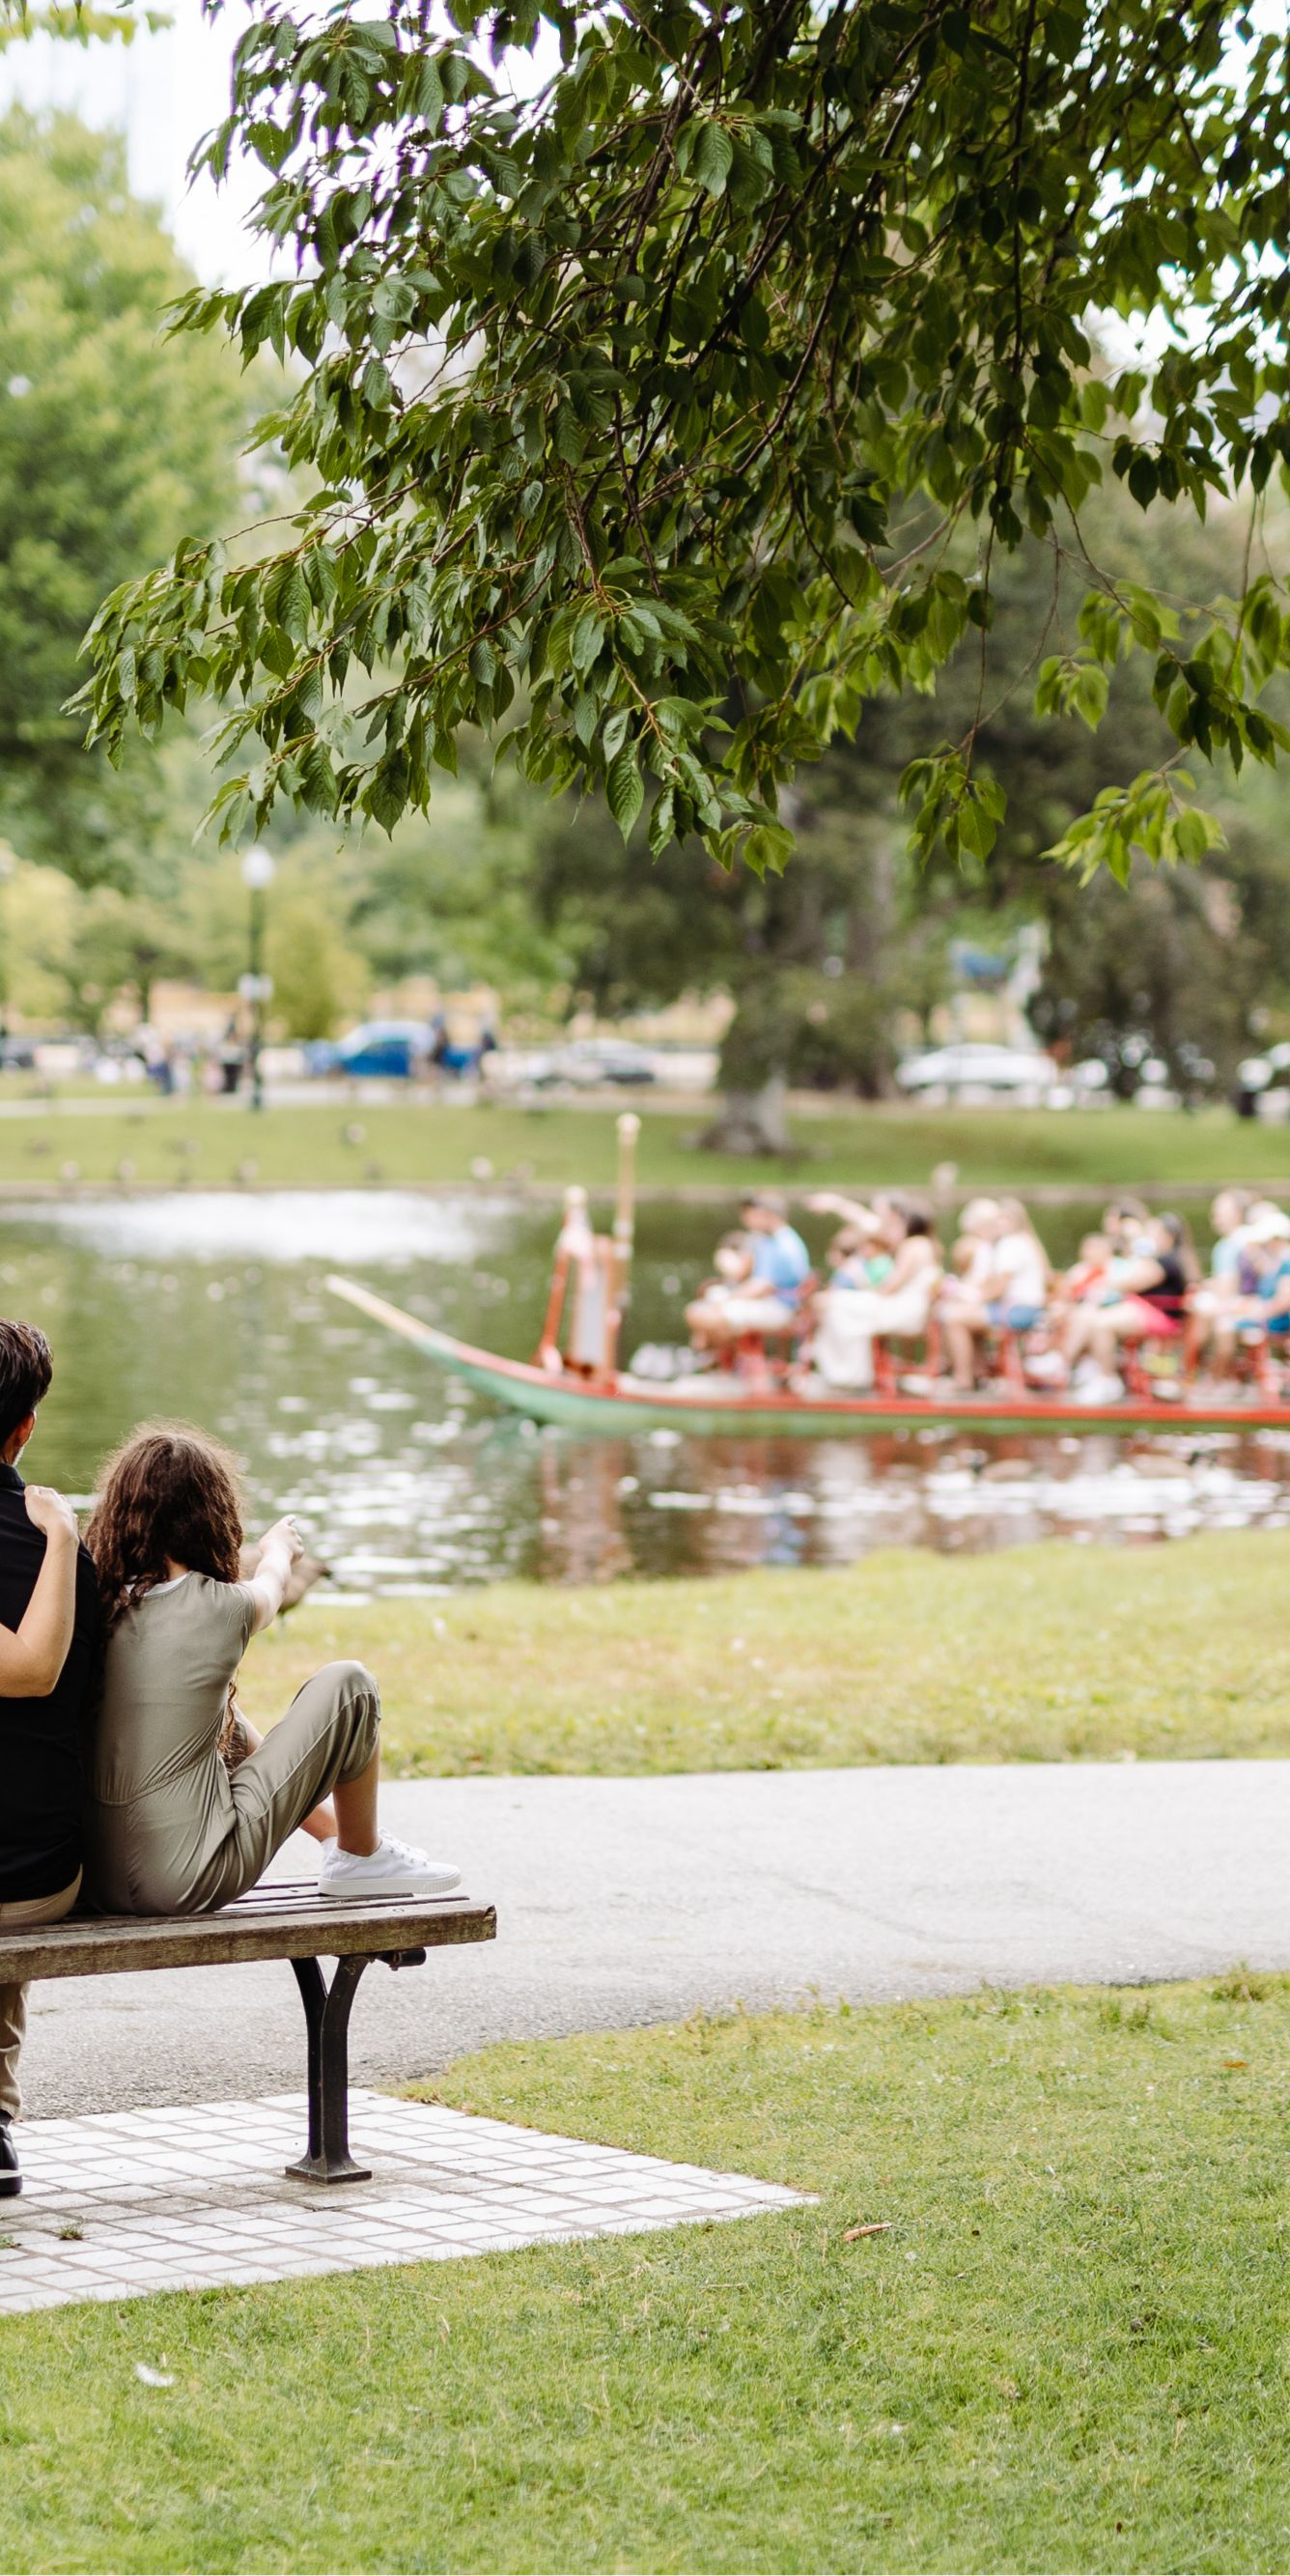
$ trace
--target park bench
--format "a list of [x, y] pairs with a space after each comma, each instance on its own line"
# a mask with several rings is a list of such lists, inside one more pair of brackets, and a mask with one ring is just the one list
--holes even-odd
[[[350, 2158], [348, 2142], [348, 2022], [359, 1979], [374, 1958], [394, 1969], [422, 1964], [431, 1948], [492, 1940], [496, 1932], [495, 1910], [458, 1894], [443, 1898], [391, 1897], [343, 1906], [320, 1899], [312, 1883], [264, 1883], [233, 1904], [202, 1916], [157, 1918], [77, 1915], [48, 1926], [0, 1933], [0, 1983], [180, 1968], [279, 1958], [290, 1962], [303, 2002], [308, 2034], [308, 2151], [286, 2171], [297, 2178], [320, 2183], [367, 2180], [371, 2172]], [[320, 1957], [337, 1960], [330, 1988], [324, 1980]]]

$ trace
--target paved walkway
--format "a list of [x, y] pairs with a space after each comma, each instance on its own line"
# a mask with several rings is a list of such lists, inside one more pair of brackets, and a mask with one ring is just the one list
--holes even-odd
[[373, 2170], [370, 2181], [328, 2188], [286, 2177], [283, 2167], [301, 2152], [308, 2123], [303, 2095], [24, 2124], [25, 2193], [0, 2211], [0, 2317], [39, 2308], [463, 2257], [533, 2245], [739, 2218], [801, 2204], [803, 2196], [771, 2183], [549, 2135], [446, 2109], [358, 2094], [351, 2098], [352, 2145]]
[[[497, 1945], [434, 1955], [425, 1967], [392, 1977], [377, 1964], [365, 1976], [351, 2023], [356, 2082], [406, 2081], [490, 2040], [661, 2020], [695, 2011], [799, 2001], [812, 1989], [857, 2000], [973, 1989], [980, 1982], [1165, 1979], [1220, 1970], [1235, 1960], [1290, 1969], [1290, 1762], [1231, 1762], [736, 1774], [642, 1780], [508, 1779], [393, 1784], [385, 1798], [393, 1829], [461, 1860], [470, 1892], [498, 1904]], [[24, 2072], [34, 2119], [278, 2092], [303, 2080], [303, 2032], [293, 1981], [277, 1963], [37, 1986]], [[280, 1856], [282, 1875], [304, 1875], [310, 1848], [299, 1841]]]

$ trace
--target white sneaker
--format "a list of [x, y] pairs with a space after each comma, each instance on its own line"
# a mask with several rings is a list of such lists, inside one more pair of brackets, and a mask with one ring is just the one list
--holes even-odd
[[1024, 1364], [1026, 1378], [1035, 1384], [1047, 1387], [1061, 1387], [1067, 1383], [1067, 1369], [1065, 1360], [1060, 1352], [1051, 1349], [1033, 1354]]
[[391, 1896], [448, 1895], [460, 1885], [460, 1870], [448, 1863], [431, 1860], [422, 1851], [384, 1833], [375, 1852], [370, 1855], [349, 1854], [331, 1839], [325, 1847], [318, 1879], [318, 1895], [332, 1901]]
[[1117, 1374], [1098, 1375], [1080, 1381], [1072, 1390], [1073, 1401], [1082, 1406], [1101, 1407], [1113, 1405], [1125, 1396], [1123, 1379]]

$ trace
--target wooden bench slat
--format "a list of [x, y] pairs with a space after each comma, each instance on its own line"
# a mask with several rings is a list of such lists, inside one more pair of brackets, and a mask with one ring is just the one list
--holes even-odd
[[214, 1913], [187, 1917], [78, 1917], [53, 1925], [0, 1934], [0, 1982], [131, 1972], [269, 1958], [335, 1957], [427, 1948], [492, 1940], [496, 1933], [496, 1910], [459, 1894], [443, 1898], [393, 1898], [346, 1906], [330, 1904], [313, 1894], [307, 1903], [292, 1889], [259, 1888], [248, 1898]]

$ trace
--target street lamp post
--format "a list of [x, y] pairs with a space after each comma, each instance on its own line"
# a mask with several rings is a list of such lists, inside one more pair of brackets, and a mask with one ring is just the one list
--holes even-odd
[[266, 894], [276, 872], [274, 857], [264, 846], [256, 844], [247, 851], [242, 862], [242, 877], [250, 896], [249, 935], [249, 972], [240, 979], [240, 990], [250, 1004], [252, 1016], [251, 1053], [251, 1110], [259, 1112], [264, 1104], [261, 1064], [265, 1002], [272, 997], [272, 978], [263, 971], [263, 943]]

